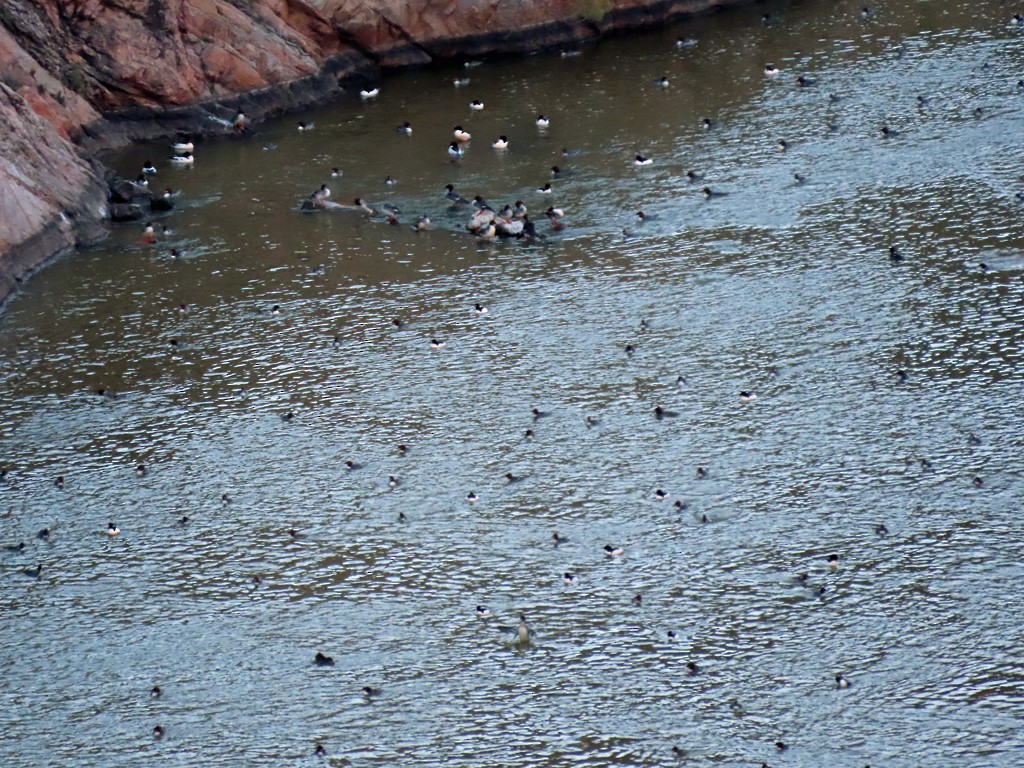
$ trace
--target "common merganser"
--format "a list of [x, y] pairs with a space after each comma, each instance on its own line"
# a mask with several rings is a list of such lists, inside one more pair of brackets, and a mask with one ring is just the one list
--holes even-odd
[[375, 87], [368, 89], [361, 89], [359, 93], [360, 99], [367, 100], [375, 98], [379, 95], [380, 91], [380, 87]]

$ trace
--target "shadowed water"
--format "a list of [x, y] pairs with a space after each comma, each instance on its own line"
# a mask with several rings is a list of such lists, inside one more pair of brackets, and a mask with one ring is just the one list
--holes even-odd
[[[1020, 763], [1024, 686], [1020, 589], [1024, 235], [1021, 226], [1024, 31], [1006, 26], [1014, 8], [994, 1], [881, 2], [863, 19], [859, 2], [764, 5], [560, 55], [404, 74], [383, 81], [380, 95], [265, 124], [250, 139], [201, 141], [192, 170], [170, 168], [166, 144], [137, 146], [108, 161], [129, 178], [152, 158], [154, 187], [179, 189], [175, 210], [153, 221], [174, 231], [148, 247], [135, 224], [36, 275], [0, 318], [0, 543], [27, 547], [0, 553], [0, 764], [5, 766], [294, 765], [671, 765], [676, 744], [695, 766], [1012, 766]], [[481, 244], [463, 230], [470, 212], [446, 207], [444, 184], [499, 205], [523, 199], [542, 239]], [[333, 200], [397, 204], [399, 227], [355, 210], [299, 212], [300, 201], [325, 182]], [[456, 123], [474, 133], [464, 159], [452, 164], [445, 151]], [[553, 230], [542, 213], [551, 204], [565, 209], [564, 229]], [[534, 632], [528, 645], [516, 640], [520, 612]], [[411, 231], [425, 213], [432, 231]]]

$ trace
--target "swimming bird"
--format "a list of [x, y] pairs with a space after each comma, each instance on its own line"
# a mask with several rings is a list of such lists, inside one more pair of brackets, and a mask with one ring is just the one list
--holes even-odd
[[135, 469], [135, 475], [140, 478], [145, 477], [147, 473], [147, 467], [143, 464], [138, 464]]
[[153, 729], [153, 735], [155, 739], [161, 739], [164, 735], [165, 732], [163, 727], [160, 725], [156, 725]]
[[468, 86], [471, 83], [470, 78], [467, 77], [463, 78], [453, 78], [453, 84], [456, 88]]
[[520, 645], [525, 645], [529, 644], [532, 631], [526, 623], [525, 614], [520, 614], [520, 622], [517, 629], [517, 640]]
[[578, 575], [571, 572], [565, 572], [563, 575], [563, 581], [565, 585], [573, 585], [578, 583]]
[[452, 202], [455, 205], [469, 205], [469, 201], [456, 191], [452, 184], [447, 184], [445, 198]]
[[508, 148], [509, 142], [506, 135], [502, 135], [492, 143], [492, 148], [499, 150], [503, 150]]
[[105, 532], [108, 536], [113, 537], [119, 535], [121, 531], [114, 523], [110, 522]]
[[797, 82], [798, 86], [803, 87], [809, 87], [815, 85], [817, 81], [814, 79], [802, 75], [797, 78]]
[[394, 186], [398, 184], [397, 179], [389, 175], [384, 180], [385, 185], [390, 186]]
[[757, 395], [746, 391], [740, 391], [739, 398], [741, 403], [748, 403], [753, 401], [757, 399]]
[[342, 176], [343, 172], [337, 167], [333, 167], [330, 172], [330, 176], [336, 178]]
[[535, 421], [541, 418], [549, 416], [551, 412], [546, 412], [534, 407], [531, 412]]
[[639, 166], [644, 166], [652, 164], [653, 160], [650, 158], [640, 154], [636, 154], [634, 160], [634, 165]]
[[705, 130], [710, 130], [714, 125], [713, 121], [710, 118], [704, 117], [701, 122], [701, 127]]
[[231, 504], [231, 499], [228, 493], [224, 492], [222, 495], [221, 500], [222, 506], [227, 506]]
[[478, 100], [472, 100], [469, 104], [470, 110], [475, 111], [480, 111], [484, 109], [484, 105], [482, 101]]
[[657, 419], [670, 418], [676, 417], [679, 415], [678, 412], [667, 410], [659, 406], [655, 406], [654, 413]]
[[568, 538], [560, 535], [557, 531], [554, 531], [551, 538], [554, 546], [557, 546], [568, 541]]
[[162, 692], [160, 686], [156, 685], [151, 690], [149, 695], [153, 698], [159, 698]]
[[703, 175], [691, 170], [686, 173], [687, 180], [691, 182], [700, 181], [704, 179]]
[[38, 539], [45, 541], [49, 540], [50, 534], [50, 530], [48, 527], [42, 529], [36, 534]]
[[380, 92], [380, 88], [377, 86], [367, 89], [360, 89], [359, 95], [362, 100], [367, 100], [376, 98]]
[[174, 152], [179, 154], [187, 152], [192, 152], [194, 149], [194, 145], [192, 141], [184, 137], [170, 146]]
[[326, 755], [326, 751], [324, 747], [321, 743], [317, 742], [315, 745], [314, 754], [316, 756], [322, 757]]
[[369, 686], [364, 686], [362, 689], [363, 694], [369, 699], [378, 696], [382, 693], [381, 689]]
[[352, 460], [346, 460], [344, 463], [348, 470], [357, 470], [362, 468], [364, 466], [361, 464], [359, 464]]
[[16, 553], [20, 553], [24, 550], [26, 546], [24, 542], [20, 542], [16, 545], [5, 545], [5, 550], [9, 552]]
[[472, 491], [468, 493], [466, 498], [469, 503], [473, 503], [477, 501], [479, 497], [476, 493]]
[[705, 479], [709, 476], [709, 472], [704, 467], [698, 466], [695, 475], [696, 479]]
[[464, 156], [464, 150], [459, 146], [458, 142], [454, 141], [450, 143], [447, 151], [450, 157], [457, 160]]
[[827, 563], [829, 570], [834, 571], [838, 570], [839, 564], [839, 556], [836, 554], [832, 554], [828, 556]]
[[844, 689], [850, 687], [850, 681], [841, 674], [837, 674], [834, 679], [835, 679], [837, 689]]
[[550, 182], [546, 182], [543, 186], [536, 189], [537, 194], [550, 194], [553, 190]]
[[453, 130], [453, 137], [458, 142], [467, 142], [471, 140], [471, 134], [463, 129], [461, 125], [456, 125]]
[[709, 187], [705, 186], [699, 190], [700, 194], [707, 200], [713, 198], [721, 197], [727, 195], [727, 193], [713, 190]]
[[684, 49], [696, 46], [698, 42], [696, 38], [690, 37], [681, 37], [676, 39], [675, 44], [677, 49]]
[[152, 223], [147, 223], [144, 228], [142, 239], [142, 243], [149, 245], [155, 244], [157, 240]]
[[247, 130], [248, 126], [248, 119], [242, 110], [238, 110], [231, 123], [232, 129], [237, 133], [241, 133]]
[[764, 67], [763, 73], [766, 76], [772, 77], [778, 75], [780, 71], [777, 67], [772, 64], [769, 64]]
[[486, 607], [482, 605], [477, 605], [475, 611], [476, 615], [481, 617], [486, 616], [490, 614], [490, 610]]
[[429, 230], [431, 224], [431, 220], [425, 214], [417, 219], [413, 226], [413, 230], [418, 232], [425, 231]]
[[535, 120], [535, 124], [537, 127], [542, 129], [550, 126], [550, 120], [544, 114], [539, 114]]
[[162, 194], [156, 197], [150, 198], [150, 208], [152, 211], [161, 212], [172, 210], [174, 206], [173, 201], [174, 191], [170, 188], [166, 188]]
[[40, 577], [42, 568], [43, 567], [41, 563], [39, 563], [36, 568], [29, 568], [21, 569], [20, 573], [30, 578], [38, 579]]
[[318, 651], [314, 657], [314, 661], [315, 665], [320, 666], [333, 666], [334, 662], [333, 658], [322, 653]]
[[797, 172], [793, 172], [793, 178], [796, 184], [801, 185], [806, 183], [807, 179], [804, 175]]
[[686, 664], [688, 671], [691, 675], [697, 674], [699, 671], [699, 665], [695, 662], [691, 661]]
[[485, 314], [488, 312], [488, 308], [478, 303], [474, 304], [474, 311], [478, 314]]
[[618, 546], [614, 546], [609, 544], [604, 546], [604, 550], [605, 554], [610, 557], [617, 557], [623, 554], [623, 548]]
[[883, 138], [890, 138], [899, 135], [897, 131], [891, 128], [887, 125], [883, 125], [881, 128], [881, 131]]
[[669, 496], [669, 493], [660, 488], [655, 490], [654, 495], [657, 500], [663, 500]]
[[785, 140], [780, 140], [777, 144], [778, 149], [783, 152], [787, 150], [790, 144]]
[[157, 173], [157, 169], [150, 160], [145, 161], [141, 170], [143, 174], [153, 174]]
[[399, 480], [393, 475], [389, 475], [388, 484], [389, 488], [396, 488], [399, 484]]
[[524, 478], [521, 476], [517, 476], [510, 472], [509, 472], [504, 475], [509, 484], [521, 481]]
[[430, 342], [430, 347], [433, 349], [439, 349], [445, 347], [445, 342], [442, 340], [436, 338], [432, 338]]
[[169, 161], [174, 165], [184, 167], [191, 167], [194, 163], [193, 155], [189, 152], [184, 153], [186, 154], [172, 156]]
[[669, 85], [669, 79], [665, 76], [651, 80], [655, 86], [663, 88], [667, 88]]
[[656, 220], [658, 218], [657, 214], [649, 214], [641, 210], [636, 212], [636, 218], [639, 223], [643, 223]]
[[642, 594], [638, 594], [633, 597], [632, 603], [637, 606], [642, 606]]
[[874, 532], [879, 536], [886, 536], [889, 534], [889, 530], [883, 522], [874, 526]]

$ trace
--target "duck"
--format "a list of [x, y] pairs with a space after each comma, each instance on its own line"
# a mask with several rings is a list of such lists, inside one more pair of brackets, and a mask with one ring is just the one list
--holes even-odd
[[573, 585], [578, 583], [578, 575], [571, 572], [565, 572], [563, 575], [563, 581], [565, 585]]
[[385, 178], [384, 182], [386, 186], [394, 186], [398, 184], [398, 180], [389, 175]]
[[174, 152], [179, 154], [187, 152], [191, 152], [195, 149], [192, 140], [185, 140], [180, 140], [172, 144], [171, 147]]
[[359, 197], [354, 200], [354, 206], [362, 210], [369, 215], [377, 215], [377, 210], [373, 206], [369, 205], [364, 198]]
[[16, 545], [6, 545], [5, 548], [6, 551], [14, 553], [20, 553], [24, 550], [26, 546], [24, 542], [20, 542]]
[[393, 475], [389, 475], [388, 482], [388, 487], [392, 489], [396, 488], [399, 484], [399, 481], [397, 477]]
[[524, 645], [529, 644], [532, 631], [526, 623], [525, 614], [520, 613], [520, 622], [517, 629], [517, 640], [520, 645]]
[[549, 207], [545, 212], [545, 216], [549, 218], [554, 223], [562, 219], [565, 215], [564, 209], [556, 207]]
[[338, 167], [333, 167], [330, 172], [330, 176], [334, 178], [342, 177], [343, 173]]
[[1018, 13], [1013, 15], [1009, 21], [1007, 26], [1012, 27], [1024, 27], [1024, 16]]
[[830, 571], [834, 571], [838, 570], [839, 564], [839, 558], [838, 554], [830, 554], [827, 559], [827, 565]]
[[459, 146], [458, 142], [454, 141], [450, 143], [447, 151], [450, 157], [454, 159], [461, 159], [464, 155], [464, 150]]
[[785, 140], [779, 140], [777, 144], [778, 149], [783, 152], [787, 150], [790, 144]]
[[535, 120], [535, 124], [537, 127], [542, 129], [550, 127], [550, 120], [545, 115], [539, 114]]
[[891, 128], [887, 125], [884, 125], [880, 128], [883, 138], [890, 138], [899, 135], [897, 131]]
[[326, 184], [322, 184], [319, 188], [312, 193], [311, 197], [319, 199], [326, 199], [330, 197], [331, 191]]
[[307, 132], [313, 130], [315, 127], [315, 123], [311, 122], [299, 121], [297, 123], [297, 130], [300, 132]]
[[396, 131], [402, 135], [407, 136], [412, 136], [412, 127], [410, 122], [406, 121], [401, 125], [396, 127]]
[[537, 194], [549, 194], [553, 192], [552, 186], [551, 186], [550, 182], [546, 182], [543, 186], [536, 189]]
[[320, 757], [326, 756], [326, 751], [324, 747], [321, 743], [318, 742], [315, 744], [314, 755]]
[[480, 111], [484, 109], [484, 103], [479, 100], [472, 100], [469, 104], [469, 109], [473, 111]]
[[469, 85], [471, 81], [470, 78], [466, 77], [460, 78], [457, 77], [453, 79], [453, 86], [457, 88], [465, 87]]
[[36, 579], [40, 578], [42, 567], [44, 566], [40, 563], [34, 568], [29, 568], [21, 569], [20, 573], [30, 578]]
[[757, 395], [746, 391], [741, 391], [739, 394], [739, 398], [741, 403], [748, 403], [752, 402], [757, 399]]
[[709, 130], [714, 127], [714, 122], [709, 118], [706, 117], [701, 120], [701, 126], [705, 131]]
[[469, 503], [475, 503], [479, 498], [476, 493], [471, 491], [467, 494], [466, 499]]
[[37, 533], [37, 538], [43, 541], [48, 541], [50, 536], [50, 528], [46, 527], [42, 529]]
[[665, 88], [669, 87], [669, 79], [665, 76], [659, 77], [661, 78], [656, 78], [651, 81], [656, 87]]
[[157, 169], [150, 160], [146, 160], [143, 165], [141, 172], [148, 175], [157, 173]]
[[486, 606], [482, 605], [477, 605], [475, 610], [476, 616], [482, 617], [486, 616], [490, 614], [490, 610]]
[[706, 200], [708, 199], [725, 196], [727, 195], [727, 193], [713, 190], [709, 187], [706, 186], [700, 189], [700, 193]]
[[153, 735], [155, 739], [160, 739], [164, 736], [165, 730], [161, 725], [156, 725], [153, 729]]
[[372, 698], [381, 695], [382, 692], [380, 688], [377, 688], [369, 686], [364, 686], [362, 689], [363, 694], [368, 698]]
[[159, 698], [162, 692], [160, 686], [154, 685], [150, 692], [150, 696], [153, 698]]
[[550, 412], [543, 411], [536, 407], [532, 409], [531, 413], [535, 421], [542, 418], [549, 416]]
[[452, 202], [455, 205], [470, 205], [469, 201], [456, 191], [452, 184], [447, 184], [445, 198]]
[[698, 43], [697, 39], [692, 37], [681, 37], [676, 39], [675, 43], [676, 49], [684, 49], [696, 46]]
[[837, 674], [834, 678], [836, 683], [836, 689], [845, 689], [850, 687], [850, 681], [841, 674]]
[[614, 546], [609, 544], [604, 546], [604, 551], [607, 556], [612, 557], [617, 557], [623, 555], [623, 548], [618, 546]]
[[673, 630], [667, 630], [667, 640], [671, 642], [675, 642], [678, 638], [678, 633]]
[[138, 464], [135, 469], [135, 476], [139, 478], [145, 477], [148, 471], [144, 464]]
[[430, 347], [433, 349], [439, 349], [445, 347], [445, 341], [436, 338], [432, 338], [430, 342]]
[[170, 158], [170, 162], [174, 165], [184, 167], [189, 167], [194, 165], [194, 160], [193, 156], [189, 151], [182, 155], [176, 155]]
[[453, 129], [453, 137], [458, 142], [467, 142], [471, 140], [471, 134], [460, 125], [456, 125]]
[[412, 228], [415, 231], [420, 232], [429, 230], [431, 223], [431, 221], [428, 216], [424, 215], [417, 219]]
[[528, 209], [524, 201], [520, 200], [516, 200], [512, 213], [513, 217], [517, 219], [525, 219], [528, 213]]
[[314, 660], [315, 665], [320, 666], [333, 666], [334, 662], [333, 658], [322, 653], [323, 652], [318, 651], [315, 655]]
[[119, 535], [122, 531], [112, 522], [110, 522], [105, 532], [108, 536], [113, 537]]
[[231, 122], [231, 126], [234, 131], [239, 133], [243, 132], [247, 129], [248, 125], [247, 117], [242, 110], [238, 110]]
[[509, 142], [507, 136], [502, 135], [492, 143], [492, 147], [497, 150], [504, 150], [508, 148]]
[[777, 67], [772, 64], [769, 64], [764, 67], [763, 72], [765, 76], [772, 77], [778, 75], [780, 71]]
[[659, 501], [666, 499], [670, 494], [662, 489], [655, 489], [654, 496]]
[[568, 538], [560, 535], [557, 531], [554, 531], [551, 538], [554, 546], [559, 546], [559, 545], [568, 541]]
[[883, 537], [889, 535], [889, 530], [883, 522], [874, 526], [874, 531], [876, 535]]
[[657, 419], [669, 418], [673, 418], [678, 416], [678, 412], [673, 411], [665, 409], [660, 406], [655, 406], [654, 413]]
[[709, 476], [708, 470], [701, 466], [698, 466], [696, 470], [695, 475], [696, 479], [705, 479]]
[[815, 85], [817, 81], [815, 79], [809, 78], [801, 74], [797, 79], [797, 85], [801, 87], [809, 87]]
[[687, 181], [692, 182], [700, 181], [704, 179], [703, 175], [692, 170], [686, 172]]
[[636, 154], [634, 160], [634, 165], [639, 166], [645, 166], [650, 165], [654, 162], [652, 159], [646, 156], [640, 154]]
[[649, 221], [654, 221], [659, 217], [655, 214], [650, 214], [641, 210], [636, 212], [636, 218], [638, 223], [642, 224]]
[[474, 306], [475, 313], [480, 314], [488, 314], [488, 308], [480, 303], [476, 303]]
[[512, 484], [521, 481], [524, 477], [515, 475], [511, 472], [507, 472], [504, 476], [508, 483]]
[[363, 101], [375, 98], [379, 95], [380, 91], [379, 85], [368, 89], [361, 89], [358, 94]]
[[698, 673], [700, 669], [698, 663], [691, 661], [686, 664], [689, 674], [693, 675]]
[[363, 465], [359, 464], [352, 460], [346, 460], [344, 463], [347, 469], [352, 470], [356, 470], [361, 469]]

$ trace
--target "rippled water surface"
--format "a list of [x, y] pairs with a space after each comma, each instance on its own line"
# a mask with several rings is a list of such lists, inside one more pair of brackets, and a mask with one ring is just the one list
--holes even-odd
[[[672, 765], [677, 745], [695, 766], [1014, 766], [1024, 753], [1024, 601], [1021, 597], [1024, 287], [1023, 201], [1024, 31], [1006, 27], [1014, 4], [983, 0], [883, 1], [862, 19], [859, 0], [756, 7], [560, 55], [409, 73], [384, 80], [381, 95], [266, 124], [251, 139], [202, 141], [193, 170], [171, 169], [165, 144], [135, 147], [108, 162], [130, 177], [152, 157], [155, 186], [182, 190], [158, 245], [141, 245], [139, 226], [117, 228], [104, 246], [64, 259], [33, 278], [0, 318], [1, 543], [24, 551], [0, 550], [0, 763], [4, 766]], [[444, 184], [499, 205], [523, 199], [542, 239], [481, 243], [463, 231], [469, 212], [446, 208]], [[352, 210], [300, 213], [299, 202], [323, 182], [336, 200], [397, 204], [401, 226]], [[475, 134], [461, 162], [450, 163], [445, 150], [455, 123]], [[542, 213], [551, 204], [565, 209], [564, 229], [554, 231]], [[534, 632], [528, 644], [516, 640], [520, 612]], [[411, 231], [419, 214], [431, 216], [431, 232]], [[511, 140], [502, 154], [489, 145], [501, 133]]]

